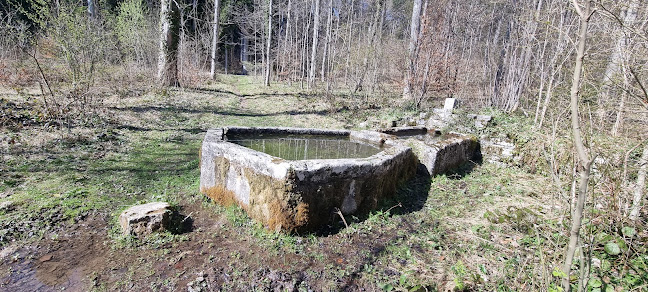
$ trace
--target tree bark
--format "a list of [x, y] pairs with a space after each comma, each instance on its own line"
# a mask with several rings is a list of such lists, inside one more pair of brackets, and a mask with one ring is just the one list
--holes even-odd
[[271, 49], [272, 31], [272, 6], [273, 2], [272, 0], [268, 0], [268, 32], [267, 36], [266, 59], [266, 65], [264, 86], [270, 86], [270, 80], [271, 62], [270, 53]]
[[323, 82], [325, 81], [326, 71], [325, 73], [326, 68], [328, 51], [330, 50], [331, 35], [332, 23], [333, 5], [333, 1], [329, 0], [329, 6], [327, 12], [328, 10], [327, 20], [326, 35], [324, 47], [322, 59], [321, 70], [321, 81]]
[[89, 19], [92, 20], [96, 18], [97, 11], [96, 9], [95, 0], [87, 0], [88, 10]]
[[[552, 70], [545, 94], [545, 98], [539, 120], [538, 128], [542, 128], [549, 105], [553, 94], [554, 84], [556, 82], [560, 82], [561, 77], [557, 76], [561, 73], [560, 67], [561, 69], [567, 61], [573, 50], [573, 48], [566, 53], [564, 53], [567, 42], [567, 38], [563, 36], [568, 35], [570, 30], [569, 26], [564, 26], [565, 18], [564, 14], [561, 14], [560, 22], [558, 27], [558, 31], [561, 32], [559, 36], [558, 41], [554, 50], [554, 55], [551, 60], [548, 67]], [[567, 56], [562, 60], [560, 64], [557, 64], [558, 58], [562, 54]]]
[[414, 0], [414, 3], [412, 13], [410, 29], [410, 37], [408, 49], [408, 69], [405, 78], [403, 93], [403, 99], [411, 99], [412, 95], [411, 90], [411, 79], [414, 74], [414, 65], [416, 57], [416, 49], [418, 42], [418, 37], [420, 30], [420, 17], [422, 5], [422, 0]]
[[292, 18], [291, 16], [292, 4], [291, 0], [288, 0], [287, 7], [287, 12], [285, 24], [286, 24], [285, 28], [285, 32], [283, 44], [283, 54], [284, 56], [282, 60], [281, 72], [285, 72], [286, 70], [290, 70], [286, 76], [286, 78], [292, 81], [290, 77], [290, 71], [294, 71], [292, 64], [295, 64], [294, 60], [291, 56], [292, 51], [296, 46], [292, 44], [291, 25]]
[[312, 49], [311, 54], [310, 68], [308, 76], [308, 84], [309, 88], [313, 86], [315, 79], [316, 61], [318, 41], [319, 35], [318, 37], [320, 22], [320, 4], [321, 0], [315, 0], [315, 8], [314, 17]]
[[158, 73], [157, 75], [160, 86], [179, 86], [178, 73], [178, 53], [180, 22], [180, 10], [173, 0], [161, 0], [160, 17], [161, 22], [160, 27], [160, 37], [158, 59]]
[[214, 80], [215, 74], [216, 65], [217, 59], [216, 61], [216, 56], [218, 41], [218, 35], [219, 37], [218, 31], [220, 4], [220, 0], [214, 0], [214, 14], [212, 27], [213, 39], [212, 37], [211, 57], [210, 78]]
[[646, 190], [646, 177], [648, 169], [648, 143], [644, 147], [642, 155], [639, 161], [639, 170], [637, 176], [637, 181], [635, 186], [635, 190], [633, 198], [633, 202], [631, 207], [631, 211], [629, 217], [631, 220], [635, 220], [639, 218], [640, 211], [642, 204], [645, 188]]
[[[621, 32], [616, 42], [615, 47], [610, 57], [602, 79], [602, 87], [599, 93], [598, 100], [599, 108], [598, 112], [599, 120], [604, 120], [606, 115], [605, 106], [609, 103], [611, 87], [617, 74], [619, 73], [625, 51], [626, 51], [629, 39], [626, 32]], [[622, 30], [625, 30], [625, 27], [631, 26], [635, 21], [640, 0], [632, 0], [628, 8], [625, 12], [625, 16], [623, 17]]]
[[351, 41], [354, 21], [355, 21], [354, 17], [355, 13], [354, 9], [354, 0], [351, 0], [348, 13], [347, 21], [348, 25], [347, 38], [346, 54], [347, 54], [345, 66], [344, 81], [345, 86], [349, 87], [348, 80], [349, 82], [349, 77], [351, 53], [351, 46], [352, 42]]
[[578, 44], [576, 61], [573, 73], [570, 95], [571, 123], [573, 138], [579, 163], [577, 168], [580, 173], [579, 182], [579, 186], [577, 192], [577, 200], [575, 209], [572, 214], [572, 218], [568, 248], [566, 253], [564, 267], [563, 266], [564, 277], [562, 280], [562, 286], [565, 291], [570, 291], [570, 275], [574, 254], [576, 250], [583, 216], [583, 212], [587, 197], [587, 191], [592, 161], [588, 156], [581, 133], [579, 117], [579, 107], [578, 98], [580, 87], [587, 34], [589, 23], [592, 13], [590, 0], [586, 0], [583, 9], [576, 0], [571, 1], [580, 18], [581, 23], [578, 35]]
[[622, 92], [616, 117], [615, 122], [611, 131], [611, 135], [616, 138], [623, 126], [624, 114], [625, 106], [627, 95], [627, 93], [630, 88], [629, 80], [627, 74], [626, 70], [624, 65], [623, 72], [623, 92]]

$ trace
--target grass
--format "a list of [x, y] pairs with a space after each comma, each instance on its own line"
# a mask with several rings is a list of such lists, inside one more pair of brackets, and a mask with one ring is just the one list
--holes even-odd
[[[0, 181], [0, 203], [10, 201], [12, 207], [0, 210], [0, 244], [4, 246], [53, 246], [52, 238], [64, 239], [74, 226], [97, 217], [106, 231], [102, 238], [109, 250], [104, 267], [93, 267], [95, 291], [123, 289], [175, 289], [195, 280], [197, 272], [205, 272], [210, 285], [223, 289], [248, 290], [288, 289], [401, 291], [410, 290], [548, 290], [560, 281], [551, 273], [561, 262], [561, 250], [565, 243], [564, 206], [549, 177], [528, 168], [486, 162], [465, 172], [412, 181], [401, 187], [395, 197], [365, 218], [346, 218], [350, 226], [329, 234], [288, 235], [267, 230], [247, 217], [241, 208], [216, 206], [198, 193], [199, 162], [198, 151], [206, 129], [228, 125], [357, 128], [360, 122], [370, 121], [372, 126], [414, 114], [411, 110], [378, 103], [373, 108], [362, 104], [359, 97], [322, 98], [288, 85], [275, 85], [269, 90], [258, 85], [259, 81], [249, 77], [221, 76], [218, 82], [200, 89], [169, 90], [109, 101], [99, 125], [69, 129], [38, 127], [0, 131], [1, 136], [17, 140], [20, 146], [4, 143]], [[592, 253], [602, 263], [593, 269], [595, 278], [601, 280], [601, 286], [638, 287], [645, 284], [648, 259], [640, 248], [642, 229], [632, 236], [607, 231]], [[152, 201], [167, 201], [196, 220], [195, 230], [182, 234], [160, 233], [141, 239], [121, 236], [116, 218], [121, 211], [132, 205]], [[472, 134], [511, 137], [522, 147], [534, 143], [533, 132], [524, 118], [506, 116], [495, 112], [495, 125]], [[606, 253], [603, 245], [611, 241], [626, 243], [624, 258]], [[469, 126], [469, 121], [460, 121], [446, 130], [454, 130]], [[603, 233], [589, 222], [593, 235]], [[41, 250], [27, 252], [33, 257], [41, 256]], [[146, 262], [141, 270], [128, 268]], [[630, 262], [630, 270], [620, 268]], [[488, 220], [491, 213], [499, 220]]]

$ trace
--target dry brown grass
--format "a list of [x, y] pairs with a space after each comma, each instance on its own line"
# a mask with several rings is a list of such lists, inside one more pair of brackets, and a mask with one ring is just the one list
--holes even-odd
[[210, 188], [201, 188], [201, 192], [218, 204], [227, 207], [236, 205], [240, 205], [236, 199], [235, 195], [233, 192], [226, 189], [222, 185], [218, 185]]

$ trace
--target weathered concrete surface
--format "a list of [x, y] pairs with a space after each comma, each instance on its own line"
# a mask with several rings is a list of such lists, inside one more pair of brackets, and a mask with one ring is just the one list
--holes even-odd
[[492, 116], [486, 115], [485, 115], [468, 114], [467, 117], [474, 120], [474, 124], [475, 128], [480, 129], [486, 128], [490, 123], [492, 120]]
[[171, 212], [169, 204], [164, 202], [155, 202], [151, 203], [133, 206], [121, 213], [119, 219], [122, 230], [124, 234], [138, 236], [146, 235], [158, 231], [166, 230], [168, 226]]
[[239, 134], [264, 133], [335, 135], [347, 135], [351, 140], [371, 142], [378, 144], [384, 143], [390, 136], [385, 134], [367, 131], [360, 132], [335, 130], [280, 128], [247, 128], [231, 127], [208, 131], [203, 142], [201, 153], [201, 192], [222, 205], [237, 204], [247, 211], [249, 216], [271, 229], [291, 232], [313, 231], [333, 222], [337, 216], [335, 212], [339, 210], [345, 214], [363, 214], [377, 207], [379, 200], [394, 194], [397, 184], [413, 176], [416, 168], [416, 160], [410, 148], [403, 145], [386, 146], [383, 151], [368, 158], [354, 159], [285, 160], [235, 144], [226, 141], [227, 133]]
[[422, 164], [425, 165], [429, 172], [432, 176], [449, 172], [455, 170], [463, 165], [467, 163], [474, 163], [481, 160], [480, 145], [477, 139], [467, 136], [455, 134], [450, 134], [444, 139], [438, 142], [431, 144], [416, 140], [409, 139], [408, 143], [412, 148]]
[[394, 127], [385, 129], [381, 129], [380, 132], [391, 135], [399, 136], [416, 135], [423, 135], [428, 133], [428, 129], [426, 127], [420, 126], [412, 126], [410, 127]]
[[444, 104], [444, 108], [442, 108], [446, 111], [452, 112], [456, 107], [457, 103], [457, 100], [454, 98], [446, 98]]
[[480, 142], [474, 137], [455, 133], [450, 133], [443, 135], [437, 130], [429, 130], [424, 127], [402, 127], [398, 128], [386, 129], [380, 131], [394, 134], [395, 138], [385, 142], [388, 144], [399, 144], [408, 146], [412, 148], [420, 163], [424, 165], [431, 176], [449, 172], [458, 168], [467, 163], [473, 163], [481, 160]]
[[480, 139], [482, 144], [482, 150], [484, 154], [485, 160], [493, 163], [500, 164], [517, 161], [521, 158], [515, 155], [516, 148], [512, 141], [505, 137], [487, 137], [485, 136]]

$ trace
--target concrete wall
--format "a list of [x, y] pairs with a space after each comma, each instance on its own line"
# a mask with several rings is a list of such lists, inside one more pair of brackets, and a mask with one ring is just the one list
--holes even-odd
[[332, 159], [287, 161], [225, 141], [225, 135], [230, 131], [242, 134], [262, 132], [327, 135], [348, 135], [351, 139], [383, 144], [389, 135], [368, 131], [358, 132], [334, 130], [281, 128], [236, 128], [212, 129], [206, 134], [201, 151], [201, 192], [222, 205], [237, 204], [247, 211], [249, 216], [273, 230], [294, 231], [310, 231], [318, 229], [337, 220], [335, 213], [338, 209], [345, 214], [364, 214], [376, 208], [380, 200], [394, 194], [398, 183], [405, 181], [414, 175], [417, 163], [414, 155], [410, 148], [403, 145], [389, 145], [381, 152], [368, 158], [356, 159]]

